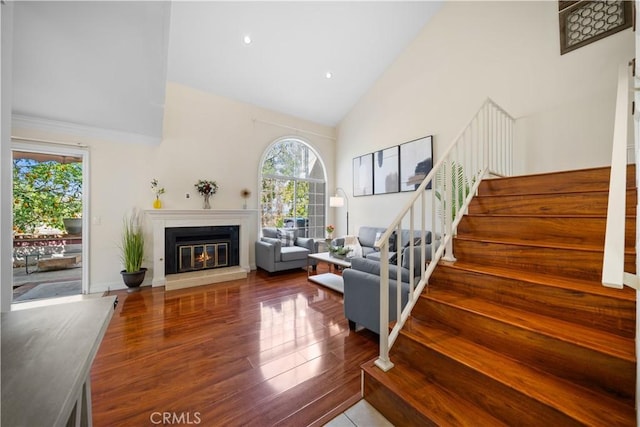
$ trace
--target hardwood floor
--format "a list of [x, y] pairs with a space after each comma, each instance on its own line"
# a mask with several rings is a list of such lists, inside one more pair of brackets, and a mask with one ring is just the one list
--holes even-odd
[[377, 356], [378, 336], [366, 330], [351, 333], [343, 313], [342, 295], [307, 281], [305, 271], [299, 270], [270, 276], [263, 271], [251, 272], [248, 279], [167, 292], [162, 288], [144, 288], [136, 293], [116, 292], [119, 302], [96, 358], [91, 372], [94, 426], [159, 425], [165, 416], [170, 424], [218, 426], [318, 425], [329, 420], [359, 399], [361, 380], [360, 365]]

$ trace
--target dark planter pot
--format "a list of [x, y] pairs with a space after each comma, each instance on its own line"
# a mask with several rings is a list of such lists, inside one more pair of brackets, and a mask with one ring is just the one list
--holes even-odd
[[120, 271], [125, 284], [129, 289], [129, 291], [137, 290], [140, 286], [144, 280], [147, 268], [143, 268], [136, 272], [131, 272], [129, 273], [124, 270]]
[[82, 235], [82, 218], [63, 218], [63, 223], [66, 230], [68, 234], [73, 235]]

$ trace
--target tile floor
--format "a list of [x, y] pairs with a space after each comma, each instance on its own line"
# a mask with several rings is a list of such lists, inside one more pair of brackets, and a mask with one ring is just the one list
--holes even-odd
[[379, 413], [376, 409], [363, 399], [323, 426], [325, 427], [394, 427], [391, 423]]

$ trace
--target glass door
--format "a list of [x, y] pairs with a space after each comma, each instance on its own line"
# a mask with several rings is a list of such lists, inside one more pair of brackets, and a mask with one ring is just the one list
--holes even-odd
[[87, 246], [88, 233], [85, 226], [87, 215], [86, 151], [64, 146], [56, 147], [14, 142], [12, 154], [13, 172], [13, 303], [79, 295], [87, 292]]

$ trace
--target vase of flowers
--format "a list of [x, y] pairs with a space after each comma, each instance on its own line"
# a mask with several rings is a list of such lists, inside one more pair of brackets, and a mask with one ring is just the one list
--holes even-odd
[[327, 238], [328, 240], [332, 239], [333, 231], [334, 233], [335, 227], [332, 225], [330, 224], [326, 226]]
[[199, 180], [195, 185], [197, 190], [204, 198], [203, 209], [211, 209], [210, 200], [210, 196], [216, 193], [218, 189], [218, 185], [216, 181], [204, 180]]
[[162, 203], [159, 196], [165, 193], [165, 188], [163, 187], [159, 187], [159, 185], [158, 180], [154, 178], [151, 182], [151, 189], [152, 191], [155, 195], [155, 199], [153, 203], [153, 207], [156, 209], [160, 209], [162, 207]]

